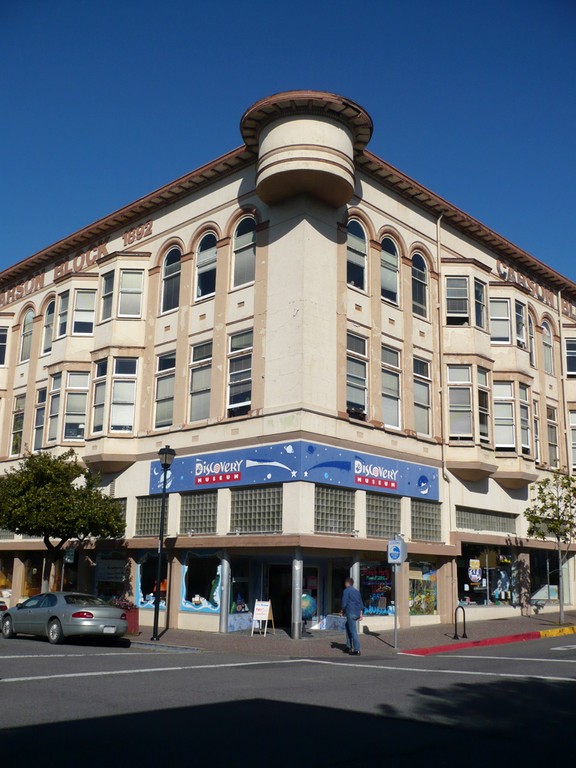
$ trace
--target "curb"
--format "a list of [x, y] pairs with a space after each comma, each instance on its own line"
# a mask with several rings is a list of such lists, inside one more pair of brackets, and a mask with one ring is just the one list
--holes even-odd
[[470, 641], [423, 648], [417, 648], [399, 652], [400, 655], [425, 656], [439, 654], [466, 649], [501, 645], [553, 637], [558, 637], [576, 634], [576, 626], [558, 628], [490, 638], [474, 641]]

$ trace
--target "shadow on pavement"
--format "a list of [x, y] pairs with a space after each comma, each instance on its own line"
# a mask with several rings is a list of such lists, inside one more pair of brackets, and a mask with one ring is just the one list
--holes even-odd
[[[184, 760], [187, 765], [235, 766], [270, 765], [280, 768], [302, 764], [334, 768], [393, 765], [441, 767], [459, 765], [474, 768], [520, 764], [535, 766], [560, 756], [556, 745], [570, 737], [576, 696], [576, 683], [530, 681], [457, 684], [441, 691], [424, 687], [417, 690], [410, 717], [398, 716], [393, 697], [381, 707], [380, 715], [254, 698], [254, 699], [7, 729], [0, 732], [2, 764], [77, 766], [161, 766]], [[35, 706], [49, 707], [49, 699], [35, 702]], [[345, 697], [334, 706], [346, 706]]]

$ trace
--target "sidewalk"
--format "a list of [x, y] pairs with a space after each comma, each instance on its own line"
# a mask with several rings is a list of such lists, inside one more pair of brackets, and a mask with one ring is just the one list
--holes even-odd
[[[142, 628], [139, 637], [131, 639], [132, 644], [159, 648], [166, 646], [173, 648], [193, 649], [210, 653], [232, 654], [262, 658], [338, 658], [342, 656], [344, 645], [344, 634], [339, 632], [325, 631], [307, 632], [301, 641], [293, 641], [284, 630], [277, 630], [276, 635], [268, 633], [265, 637], [257, 634], [251, 637], [249, 632], [236, 632], [227, 634], [171, 629], [162, 634], [159, 643], [150, 642], [151, 628]], [[473, 642], [558, 628], [558, 613], [541, 616], [501, 618], [470, 622], [466, 625], [468, 640]], [[453, 625], [442, 625], [415, 627], [398, 630], [399, 651], [457, 644], [453, 639], [454, 631]], [[360, 632], [362, 655], [372, 657], [390, 656], [394, 654], [392, 630], [380, 632]], [[568, 611], [565, 615], [565, 625], [576, 625], [576, 611]]]

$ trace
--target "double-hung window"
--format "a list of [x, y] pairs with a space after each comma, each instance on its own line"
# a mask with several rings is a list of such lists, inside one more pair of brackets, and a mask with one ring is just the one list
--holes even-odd
[[536, 357], [535, 334], [535, 324], [532, 315], [528, 312], [528, 343], [529, 359], [529, 363], [531, 367], [536, 367]]
[[19, 394], [14, 399], [12, 425], [10, 454], [12, 456], [21, 454], [23, 449], [23, 435], [24, 415], [26, 399], [26, 394]]
[[519, 383], [519, 411], [520, 423], [521, 447], [523, 455], [529, 455], [531, 452], [531, 426], [530, 403], [530, 394], [529, 387], [525, 384]]
[[511, 340], [510, 303], [508, 299], [491, 299], [489, 304], [490, 308], [490, 325], [491, 339], [492, 343], [503, 344], [509, 344]]
[[75, 303], [73, 317], [73, 325], [72, 329], [73, 335], [90, 335], [93, 333], [95, 318], [95, 307], [96, 291], [92, 290], [77, 290], [75, 294]]
[[66, 401], [64, 423], [64, 440], [83, 440], [85, 435], [86, 412], [89, 386], [89, 373], [85, 372], [69, 372], [67, 378], [67, 384]]
[[486, 329], [486, 284], [475, 277], [474, 282], [474, 301], [475, 323], [476, 328]]
[[381, 298], [394, 304], [398, 304], [399, 260], [399, 255], [396, 243], [390, 237], [384, 237], [381, 243]]
[[163, 266], [162, 287], [161, 312], [164, 313], [173, 310], [179, 306], [180, 281], [181, 273], [181, 253], [179, 247], [172, 247], [165, 257]]
[[158, 356], [157, 361], [156, 392], [156, 401], [155, 428], [167, 427], [173, 425], [175, 370], [176, 356], [175, 352], [171, 352]]
[[56, 307], [55, 299], [49, 302], [46, 308], [44, 318], [43, 330], [42, 353], [46, 354], [51, 351], [54, 333], [55, 315], [55, 305]]
[[212, 342], [209, 341], [192, 346], [191, 358], [190, 401], [190, 421], [197, 421], [209, 418], [210, 414], [211, 381], [212, 365]]
[[37, 390], [36, 397], [36, 401], [34, 425], [33, 451], [38, 451], [42, 449], [44, 438], [44, 429], [46, 414], [47, 388], [44, 387]]
[[143, 270], [121, 270], [120, 275], [120, 279], [118, 309], [118, 316], [121, 318], [140, 318], [142, 310]]
[[414, 384], [414, 428], [417, 434], [425, 435], [429, 435], [431, 430], [430, 366], [430, 362], [415, 356], [413, 362]]
[[539, 408], [539, 404], [537, 400], [533, 400], [533, 422], [534, 444], [534, 456], [536, 464], [540, 464], [542, 460], [540, 441], [540, 427]]
[[397, 349], [383, 345], [381, 351], [382, 373], [382, 421], [386, 427], [401, 428], [401, 422], [400, 353]]
[[576, 411], [570, 411], [569, 418], [570, 422], [571, 444], [571, 466], [573, 473], [576, 469]]
[[449, 434], [450, 440], [471, 440], [473, 436], [472, 397], [471, 366], [467, 365], [448, 365], [449, 421]]
[[427, 318], [428, 293], [428, 272], [426, 262], [423, 256], [419, 253], [415, 253], [412, 258], [412, 310], [414, 315]]
[[504, 381], [494, 381], [493, 386], [494, 430], [494, 442], [496, 450], [501, 451], [514, 451], [516, 447], [513, 383]]
[[57, 333], [58, 338], [67, 335], [69, 304], [69, 291], [66, 291], [59, 295]]
[[20, 362], [25, 362], [30, 359], [31, 351], [34, 317], [34, 312], [30, 310], [25, 313], [22, 323], [20, 354]]
[[251, 217], [246, 217], [241, 220], [235, 231], [233, 249], [234, 255], [233, 288], [253, 282], [255, 278], [256, 254], [256, 221]]
[[230, 336], [229, 358], [228, 363], [229, 369], [228, 392], [228, 417], [234, 417], [248, 414], [251, 406], [252, 388], [252, 362], [253, 330], [247, 330]]
[[517, 346], [523, 349], [527, 349], [526, 330], [526, 307], [524, 303], [516, 300], [515, 303], [515, 319], [516, 341]]
[[351, 333], [347, 333], [347, 356], [346, 401], [347, 413], [354, 418], [365, 419], [367, 404], [367, 339]]
[[213, 295], [216, 289], [217, 249], [217, 239], [215, 233], [207, 233], [201, 240], [198, 247], [196, 262], [196, 297], [197, 299]]
[[59, 432], [59, 418], [61, 395], [62, 377], [62, 373], [52, 374], [50, 381], [48, 429], [48, 442], [54, 442], [58, 440]]
[[7, 344], [8, 338], [8, 326], [0, 326], [0, 366], [4, 366], [6, 363]]
[[347, 229], [347, 284], [365, 291], [366, 279], [366, 257], [367, 253], [366, 236], [363, 228], [357, 220], [352, 219], [348, 222]]
[[479, 436], [481, 442], [486, 443], [490, 442], [490, 402], [489, 379], [489, 371], [482, 367], [478, 367], [477, 377], [478, 379], [478, 405], [479, 427]]
[[446, 277], [446, 324], [459, 326], [464, 325], [469, 325], [468, 277]]
[[571, 378], [576, 377], [576, 338], [567, 338], [566, 341], [566, 368], [567, 376]]
[[553, 355], [553, 338], [551, 326], [545, 321], [542, 325], [543, 364], [545, 373], [550, 374], [554, 374]]
[[114, 271], [110, 271], [102, 276], [101, 291], [101, 321], [105, 321], [109, 319], [113, 316], [113, 307], [114, 285], [115, 275]]
[[557, 408], [552, 406], [547, 406], [546, 409], [547, 429], [549, 464], [550, 468], [559, 468], [558, 436]]
[[104, 358], [95, 362], [94, 369], [93, 401], [92, 418], [92, 433], [101, 433], [104, 428], [105, 407], [108, 363], [108, 359]]
[[110, 414], [110, 432], [127, 433], [133, 432], [134, 424], [137, 368], [138, 360], [134, 358], [119, 358], [114, 358], [114, 363], [112, 387], [112, 396]]

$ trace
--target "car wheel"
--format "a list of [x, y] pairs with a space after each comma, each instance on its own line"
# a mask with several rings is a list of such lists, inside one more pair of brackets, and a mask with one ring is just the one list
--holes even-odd
[[48, 626], [48, 639], [51, 644], [59, 644], [63, 641], [64, 637], [61, 624], [58, 619], [52, 619]]
[[10, 616], [6, 616], [3, 620], [2, 625], [2, 634], [5, 639], [12, 639], [16, 637], [16, 634], [13, 629], [13, 625], [12, 620]]

